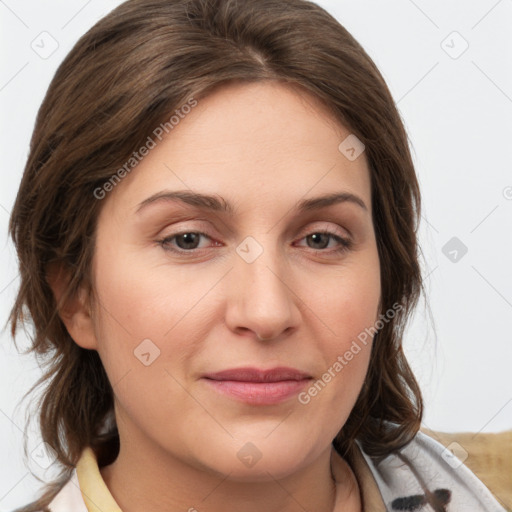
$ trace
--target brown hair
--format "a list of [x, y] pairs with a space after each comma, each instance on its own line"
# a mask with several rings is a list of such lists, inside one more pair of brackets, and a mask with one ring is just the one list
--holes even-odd
[[48, 283], [49, 266], [57, 264], [72, 272], [62, 304], [84, 284], [92, 294], [91, 263], [94, 247], [96, 222], [103, 202], [95, 198], [94, 190], [100, 189], [164, 121], [192, 97], [199, 99], [226, 83], [274, 80], [295, 84], [321, 100], [339, 121], [366, 145], [365, 154], [370, 168], [373, 217], [381, 268], [382, 312], [401, 306], [379, 331], [373, 345], [368, 373], [355, 407], [333, 443], [343, 455], [353, 448], [356, 437], [369, 455], [383, 456], [408, 444], [419, 429], [422, 416], [422, 395], [402, 350], [403, 330], [422, 290], [417, 233], [420, 217], [420, 194], [405, 129], [385, 81], [362, 47], [338, 21], [315, 3], [300, 0], [129, 0], [115, 9], [84, 34], [58, 68], [39, 111], [30, 145], [30, 152], [8, 228], [17, 249], [21, 284], [10, 318], [12, 337], [29, 316], [35, 326], [29, 350], [39, 357], [44, 374], [28, 393], [45, 382], [38, 418], [43, 440], [51, 446], [64, 469], [59, 480], [49, 485], [40, 499], [18, 511], [27, 512], [44, 509], [69, 477], [85, 445], [94, 447], [100, 468], [114, 461], [120, 448], [113, 410], [113, 391], [96, 350], [84, 350], [73, 341], [58, 314], [59, 307]]

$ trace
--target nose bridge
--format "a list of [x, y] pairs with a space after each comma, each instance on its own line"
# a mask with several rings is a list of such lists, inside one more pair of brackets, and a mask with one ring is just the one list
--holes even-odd
[[261, 337], [269, 338], [278, 336], [282, 331], [293, 325], [297, 319], [296, 298], [290, 288], [288, 266], [283, 253], [272, 240], [272, 235], [268, 234], [264, 236], [253, 237], [248, 235], [236, 248], [237, 255], [235, 266], [231, 275], [233, 285], [231, 289], [235, 299], [231, 305], [235, 310], [231, 309], [230, 316], [232, 327], [244, 328], [252, 330]]

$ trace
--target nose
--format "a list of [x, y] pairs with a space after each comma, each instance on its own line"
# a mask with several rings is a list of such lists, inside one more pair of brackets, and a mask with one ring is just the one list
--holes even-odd
[[250, 332], [260, 340], [273, 340], [289, 334], [297, 328], [300, 320], [300, 312], [299, 305], [302, 301], [293, 290], [292, 274], [283, 254], [276, 248], [271, 249], [266, 245], [261, 244], [263, 251], [254, 261], [250, 262], [236, 254], [234, 267], [229, 274], [229, 282], [228, 301], [226, 313], [226, 323], [231, 330], [240, 334]]

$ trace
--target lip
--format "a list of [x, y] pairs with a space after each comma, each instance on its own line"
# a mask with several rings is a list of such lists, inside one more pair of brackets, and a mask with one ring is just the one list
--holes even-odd
[[252, 367], [244, 367], [229, 369], [218, 372], [204, 374], [203, 378], [219, 381], [236, 381], [247, 382], [268, 383], [293, 380], [297, 381], [313, 377], [312, 376], [294, 368], [281, 366], [269, 369], [260, 369]]
[[267, 405], [276, 404], [286, 400], [300, 392], [313, 377], [306, 373], [290, 367], [279, 367], [265, 370], [251, 367], [244, 367], [225, 370], [218, 372], [203, 375], [202, 379], [217, 392], [249, 404], [258, 405]]

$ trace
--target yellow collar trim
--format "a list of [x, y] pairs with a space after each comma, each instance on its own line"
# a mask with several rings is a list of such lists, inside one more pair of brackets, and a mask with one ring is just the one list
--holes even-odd
[[105, 483], [100, 472], [95, 454], [91, 447], [86, 447], [83, 451], [81, 456], [76, 466], [76, 471], [82, 496], [86, 505], [88, 512], [122, 512], [121, 508], [117, 504]]

